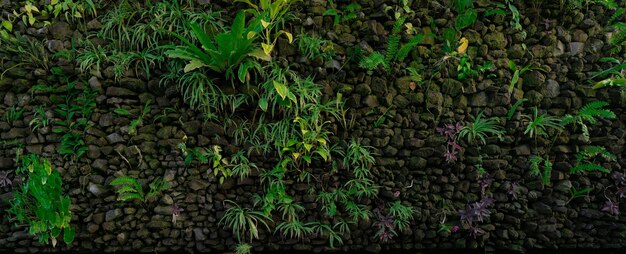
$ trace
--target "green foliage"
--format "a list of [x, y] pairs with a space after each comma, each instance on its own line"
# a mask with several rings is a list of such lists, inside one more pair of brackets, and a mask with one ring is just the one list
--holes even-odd
[[394, 225], [401, 231], [406, 231], [410, 225], [410, 221], [413, 220], [414, 209], [410, 205], [408, 206], [402, 204], [401, 201], [395, 201], [389, 205], [389, 212], [394, 218]]
[[459, 80], [468, 79], [470, 79], [476, 77], [480, 74], [493, 67], [493, 63], [489, 61], [484, 64], [476, 69], [473, 69], [472, 64], [472, 60], [468, 54], [463, 54], [460, 59], [457, 68], [458, 73], [457, 76]]
[[528, 99], [524, 98], [520, 98], [522, 99], [519, 99], [512, 105], [507, 114], [507, 119], [510, 120], [511, 120], [517, 109], [523, 102], [528, 101]]
[[543, 114], [538, 116], [538, 114], [536, 106], [533, 110], [533, 116], [525, 116], [528, 120], [528, 124], [523, 134], [528, 134], [530, 138], [535, 138], [539, 136], [549, 137], [547, 130], [549, 128], [560, 130], [561, 126], [559, 123], [559, 119], [555, 117]]
[[384, 69], [387, 69], [388, 67], [386, 64], [385, 60], [385, 56], [379, 52], [375, 51], [376, 52], [372, 52], [369, 56], [362, 58], [360, 62], [359, 61], [359, 66], [364, 69], [367, 69], [368, 71], [372, 71], [378, 68], [379, 65], [382, 65]]
[[252, 246], [246, 243], [240, 243], [236, 246], [235, 251], [235, 253], [238, 254], [250, 254], [252, 249]]
[[22, 119], [23, 117], [24, 108], [19, 109], [19, 111], [14, 105], [4, 113], [4, 120], [7, 122], [12, 125], [17, 121]]
[[47, 243], [51, 240], [52, 246], [56, 245], [58, 237], [63, 233], [63, 240], [66, 244], [70, 244], [73, 240], [75, 235], [75, 231], [70, 225], [72, 215], [70, 210], [71, 200], [68, 196], [62, 194], [62, 179], [58, 172], [52, 166], [48, 160], [35, 154], [27, 154], [22, 157], [21, 166], [16, 169], [16, 174], [22, 181], [22, 185], [13, 194], [13, 199], [11, 203], [11, 208], [7, 211], [20, 223], [26, 223], [28, 226], [28, 231], [30, 235], [37, 235], [40, 243]]
[[574, 187], [573, 186], [570, 190], [570, 198], [568, 202], [568, 203], [577, 198], [581, 198], [586, 196], [590, 193], [592, 189], [590, 188], [586, 188], [578, 189]]
[[[187, 60], [188, 62], [184, 69], [187, 72], [203, 67], [207, 67], [212, 70], [219, 73], [225, 73], [227, 79], [233, 80], [238, 72], [239, 68], [243, 68], [256, 58], [264, 60], [270, 60], [261, 49], [256, 49], [253, 43], [255, 36], [250, 37], [248, 33], [255, 32], [256, 27], [245, 27], [245, 12], [238, 12], [229, 31], [224, 31], [212, 37], [208, 34], [196, 23], [189, 24], [193, 32], [193, 36], [202, 44], [200, 48], [180, 35], [172, 34], [184, 44], [179, 46], [165, 46], [170, 49], [165, 52], [168, 57]], [[240, 81], [244, 82], [247, 75], [246, 71], [244, 75], [238, 75]]]
[[229, 200], [224, 201], [233, 205], [227, 209], [218, 224], [231, 228], [238, 241], [240, 242], [248, 236], [250, 240], [259, 238], [259, 224], [266, 227], [265, 228], [269, 231], [268, 221], [274, 221], [269, 217], [264, 214], [264, 213], [247, 208], [243, 208], [234, 202]]
[[145, 194], [143, 186], [133, 177], [127, 176], [121, 176], [114, 179], [110, 184], [116, 187], [116, 191], [118, 195], [118, 200], [123, 202], [128, 201], [137, 200], [143, 203], [146, 203], [153, 200], [165, 190], [169, 189], [171, 187], [169, 182], [165, 181], [160, 178], [153, 180], [149, 185], [149, 189], [147, 194]]
[[231, 156], [230, 164], [232, 167], [232, 175], [237, 176], [239, 176], [241, 180], [249, 176], [253, 168], [258, 170], [258, 168], [255, 163], [250, 162], [248, 158], [244, 155], [243, 150], [239, 150], [238, 152]]
[[312, 225], [313, 231], [316, 235], [321, 236], [328, 236], [329, 246], [331, 249], [335, 248], [335, 242], [340, 243], [338, 244], [343, 245], [343, 241], [341, 235], [341, 234], [346, 232], [338, 232], [334, 229], [338, 228], [342, 228], [340, 223], [338, 223], [331, 227], [331, 225], [327, 224], [323, 224], [319, 222], [314, 222], [310, 225]]
[[476, 21], [477, 17], [477, 11], [472, 7], [473, 3], [472, 4], [473, 0], [455, 0], [455, 7], [457, 14], [454, 25], [456, 30], [459, 31], [472, 25]]
[[514, 72], [511, 81], [509, 85], [508, 92], [512, 93], [515, 87], [518, 83], [520, 76], [526, 72], [532, 70], [538, 70], [546, 72], [548, 71], [540, 67], [536, 67], [532, 64], [529, 64], [521, 68], [511, 60], [509, 60], [509, 69]]
[[335, 26], [342, 22], [346, 22], [358, 18], [358, 12], [362, 7], [357, 2], [353, 2], [348, 5], [344, 6], [341, 10], [336, 9], [336, 6], [333, 0], [328, 0], [330, 8], [326, 9], [322, 16], [332, 16], [334, 21]]
[[213, 146], [212, 149], [208, 149], [201, 147], [188, 148], [185, 143], [179, 143], [178, 147], [181, 151], [184, 158], [185, 165], [188, 166], [195, 160], [199, 161], [197, 165], [209, 163], [210, 161], [214, 176], [219, 176], [219, 183], [222, 184], [225, 179], [229, 178], [233, 174], [232, 170], [228, 165], [228, 160], [222, 157], [221, 152], [222, 150], [220, 146], [216, 145]]
[[569, 114], [565, 115], [561, 120], [561, 125], [566, 126], [572, 124], [576, 127], [580, 125], [582, 130], [582, 137], [585, 142], [590, 142], [590, 137], [588, 124], [593, 124], [597, 123], [599, 118], [614, 119], [616, 118], [616, 114], [609, 109], [605, 109], [604, 107], [609, 105], [609, 102], [599, 101], [595, 101], [587, 104], [580, 109], [577, 114], [573, 115]]
[[[545, 158], [539, 156], [533, 155], [530, 159], [530, 172], [531, 176], [538, 176], [541, 178], [543, 186], [544, 185], [549, 185], [550, 183], [552, 168], [553, 164], [552, 163], [547, 157]], [[543, 168], [541, 168], [541, 164], [543, 161]]]
[[467, 138], [468, 143], [473, 144], [479, 145], [479, 142], [486, 145], [486, 139], [488, 135], [494, 135], [500, 137], [504, 134], [504, 128], [500, 125], [493, 119], [482, 119], [483, 110], [476, 117], [474, 121], [465, 126], [459, 131], [458, 138]]
[[591, 162], [595, 157], [600, 156], [609, 162], [614, 162], [617, 158], [614, 154], [606, 150], [606, 148], [601, 146], [587, 146], [576, 155], [576, 159], [575, 166], [570, 169], [570, 174], [577, 173], [583, 171], [598, 171], [606, 173], [610, 173], [610, 170], [598, 164]]
[[321, 57], [324, 61], [328, 61], [332, 59], [335, 54], [332, 41], [322, 39], [316, 36], [304, 33], [298, 36], [298, 44], [300, 53], [307, 58], [311, 60], [314, 60]]
[[149, 100], [145, 103], [144, 107], [137, 118], [132, 120], [128, 128], [128, 132], [131, 136], [135, 135], [137, 131], [137, 127], [142, 126], [143, 126], [143, 119], [145, 118], [146, 114], [150, 112], [150, 102]]
[[71, 157], [73, 161], [78, 159], [89, 149], [83, 139], [84, 132], [92, 126], [88, 122], [91, 116], [93, 109], [97, 106], [95, 101], [96, 93], [91, 91], [87, 86], [82, 92], [75, 88], [77, 81], [69, 81], [69, 78], [62, 73], [60, 69], [53, 68], [53, 73], [58, 76], [63, 83], [67, 83], [65, 89], [65, 93], [60, 96], [64, 99], [64, 103], [60, 103], [54, 111], [58, 114], [62, 121], [58, 121], [54, 122], [54, 127], [51, 132], [62, 135], [59, 146], [57, 150], [64, 158]]
[[46, 112], [42, 106], [39, 106], [34, 109], [34, 115], [33, 119], [29, 122], [29, 126], [34, 133], [39, 129], [43, 127], [45, 128], [49, 123], [50, 119], [46, 116]]

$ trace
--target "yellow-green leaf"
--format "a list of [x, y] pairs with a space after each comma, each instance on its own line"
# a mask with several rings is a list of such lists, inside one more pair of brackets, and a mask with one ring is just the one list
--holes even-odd
[[251, 32], [248, 32], [247, 37], [247, 39], [251, 39], [255, 37], [257, 34], [257, 33], [253, 31], [249, 31]]
[[304, 143], [304, 146], [307, 151], [310, 151], [312, 149], [313, 145], [312, 144]]
[[464, 53], [467, 49], [469, 42], [465, 37], [464, 37], [460, 39], [460, 45], [457, 49], [457, 52], [460, 54]]
[[290, 32], [286, 32], [286, 30], [284, 33], [287, 37], [289, 41], [290, 45], [293, 41], [293, 36]]
[[267, 28], [270, 24], [271, 23], [264, 20], [261, 20], [261, 25], [262, 23], [263, 28]]
[[59, 0], [51, 0], [50, 4], [53, 5], [57, 4]]
[[3, 20], [2, 22], [2, 26], [7, 30], [10, 32], [12, 32], [12, 23], [7, 20]]
[[272, 57], [268, 54], [266, 54], [263, 50], [259, 49], [253, 51], [248, 54], [249, 55], [261, 60], [266, 61], [271, 61], [272, 59]]
[[268, 44], [264, 43], [261, 43], [263, 50], [266, 55], [270, 55], [270, 53], [271, 53], [273, 49], [273, 45]]
[[274, 80], [273, 83], [274, 87], [279, 95], [284, 100], [289, 92], [289, 91], [286, 85], [278, 82]]
[[186, 73], [193, 70], [198, 69], [198, 68], [206, 66], [205, 64], [198, 60], [191, 60], [184, 68], [184, 72]]
[[28, 22], [31, 26], [32, 25], [36, 22], [36, 20], [33, 16], [29, 16], [28, 18]]

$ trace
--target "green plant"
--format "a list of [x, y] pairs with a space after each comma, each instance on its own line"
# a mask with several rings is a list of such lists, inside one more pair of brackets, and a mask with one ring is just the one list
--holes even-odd
[[559, 123], [559, 119], [555, 117], [543, 114], [538, 116], [538, 114], [536, 106], [533, 110], [533, 116], [523, 116], [528, 119], [528, 124], [523, 134], [528, 134], [532, 138], [536, 138], [539, 136], [549, 137], [547, 130], [548, 128], [557, 129], [557, 130], [561, 129], [561, 125]]
[[463, 54], [459, 60], [459, 63], [457, 67], [458, 72], [457, 77], [460, 80], [467, 79], [476, 77], [480, 74], [493, 67], [493, 63], [490, 61], [488, 61], [476, 69], [473, 69], [472, 64], [473, 66], [471, 57], [467, 54]]
[[590, 188], [586, 188], [578, 189], [574, 187], [571, 187], [570, 192], [570, 197], [568, 201], [565, 203], [569, 203], [575, 199], [585, 197], [590, 193], [592, 189]]
[[400, 200], [395, 202], [391, 203], [389, 207], [389, 213], [393, 216], [394, 220], [394, 225], [401, 231], [405, 231], [409, 228], [409, 224], [411, 220], [413, 220], [414, 209], [410, 206], [403, 205]]
[[343, 7], [342, 10], [338, 10], [333, 0], [328, 1], [330, 7], [323, 12], [323, 16], [332, 16], [334, 21], [335, 26], [342, 22], [346, 22], [358, 18], [358, 12], [362, 7], [359, 3], [353, 2]]
[[129, 176], [120, 176], [111, 181], [110, 185], [117, 187], [116, 191], [118, 195], [118, 200], [123, 202], [128, 201], [137, 200], [144, 204], [154, 199], [158, 196], [165, 190], [169, 189], [171, 187], [169, 183], [160, 178], [154, 179], [149, 185], [149, 190], [147, 194], [145, 194], [143, 186], [140, 184], [136, 178]]
[[431, 36], [421, 34], [413, 36], [407, 43], [400, 45], [400, 33], [406, 17], [399, 17], [394, 24], [391, 34], [389, 35], [385, 54], [375, 51], [363, 58], [359, 62], [359, 66], [370, 71], [376, 70], [381, 64], [384, 70], [389, 70], [392, 61], [396, 60], [402, 62], [418, 44], [424, 40], [426, 36]]
[[252, 246], [246, 243], [240, 243], [236, 246], [235, 251], [235, 253], [238, 254], [250, 254], [252, 249]]
[[512, 105], [507, 114], [507, 119], [510, 120], [511, 120], [517, 109], [523, 102], [528, 101], [528, 99], [524, 98], [520, 98], [522, 99], [519, 99]]
[[232, 165], [232, 175], [237, 176], [239, 176], [242, 180], [245, 178], [249, 176], [253, 168], [258, 170], [258, 168], [255, 163], [250, 162], [248, 158], [244, 155], [243, 150], [239, 150], [239, 151], [231, 156], [230, 165]]
[[222, 218], [218, 223], [220, 225], [224, 224], [227, 227], [232, 229], [233, 233], [237, 238], [238, 242], [242, 242], [242, 238], [245, 240], [246, 234], [250, 240], [259, 238], [259, 224], [266, 227], [265, 228], [269, 231], [268, 221], [274, 221], [262, 212], [255, 211], [249, 208], [243, 208], [234, 202], [226, 199], [225, 203], [233, 205], [226, 210]]
[[481, 111], [475, 118], [474, 122], [470, 123], [460, 129], [458, 137], [461, 138], [467, 138], [468, 143], [473, 144], [479, 145], [479, 142], [486, 145], [486, 139], [488, 135], [495, 135], [501, 137], [504, 132], [503, 127], [496, 122], [495, 120], [491, 119], [483, 119], [482, 117], [483, 111]]
[[617, 157], [612, 153], [606, 150], [606, 148], [601, 146], [587, 146], [576, 155], [576, 161], [574, 166], [570, 170], [570, 174], [577, 173], [583, 171], [598, 171], [609, 174], [610, 170], [598, 164], [590, 162], [599, 155], [607, 161], [610, 162], [616, 161]]
[[150, 112], [150, 101], [148, 100], [145, 104], [142, 110], [137, 118], [131, 121], [129, 125], [128, 130], [129, 135], [135, 135], [137, 131], [137, 127], [143, 125], [143, 119], [145, 118], [146, 114]]
[[59, 147], [57, 149], [60, 155], [66, 158], [71, 156], [73, 161], [78, 159], [89, 149], [82, 137], [85, 131], [91, 127], [88, 121], [94, 108], [96, 107], [95, 97], [96, 93], [91, 91], [88, 87], [81, 92], [74, 87], [78, 84], [74, 81], [70, 82], [68, 77], [63, 74], [60, 69], [53, 68], [53, 73], [60, 78], [63, 83], [67, 83], [64, 94], [60, 97], [64, 98], [64, 103], [60, 103], [54, 111], [61, 117], [62, 121], [53, 122], [55, 126], [52, 130], [53, 133], [62, 134]]
[[509, 85], [508, 92], [512, 93], [515, 87], [518, 83], [520, 76], [526, 72], [532, 70], [538, 70], [546, 72], [548, 71], [543, 68], [539, 67], [534, 67], [533, 64], [529, 64], [521, 68], [511, 60], [509, 60], [509, 69], [513, 71], [513, 76]]
[[609, 109], [605, 109], [604, 107], [610, 105], [606, 102], [602, 101], [595, 101], [587, 104], [580, 109], [577, 114], [574, 115], [568, 114], [563, 117], [560, 123], [562, 126], [566, 126], [572, 124], [574, 125], [574, 131], [579, 124], [582, 131], [582, 137], [585, 142], [590, 142], [590, 137], [588, 124], [593, 124], [597, 123], [599, 118], [614, 119], [616, 118], [616, 114]]
[[334, 248], [335, 242], [340, 243], [338, 244], [343, 245], [343, 241], [341, 237], [340, 232], [335, 231], [335, 227], [336, 229], [340, 224], [338, 223], [331, 227], [331, 225], [327, 224], [323, 224], [320, 222], [312, 222], [311, 225], [313, 231], [316, 235], [321, 236], [327, 235], [329, 243], [330, 249]]
[[24, 110], [24, 108], [18, 109], [17, 110], [14, 104], [13, 106], [5, 112], [4, 116], [4, 120], [10, 124], [12, 125], [17, 121], [21, 119], [22, 119]]
[[[542, 183], [543, 185], [547, 185], [550, 184], [551, 175], [553, 163], [547, 158], [544, 158], [539, 156], [533, 155], [530, 159], [530, 172], [531, 176], [537, 176], [541, 177]], [[541, 170], [540, 166], [543, 161], [543, 170]]]
[[307, 58], [311, 60], [314, 60], [321, 57], [324, 61], [329, 61], [334, 57], [335, 53], [332, 41], [328, 40], [324, 40], [316, 36], [304, 33], [298, 36], [298, 45], [300, 53]]
[[50, 119], [46, 116], [46, 112], [42, 106], [39, 106], [34, 109], [34, 115], [33, 119], [29, 122], [29, 127], [31, 128], [32, 132], [36, 132], [39, 129], [43, 127], [45, 128], [49, 123]]
[[473, 0], [454, 0], [455, 9], [457, 13], [457, 16], [455, 20], [454, 26], [457, 31], [461, 31], [461, 30], [470, 26], [476, 21], [477, 17], [477, 11], [473, 7]]
[[201, 67], [207, 67], [212, 70], [219, 73], [225, 73], [227, 79], [233, 80], [236, 74], [241, 82], [244, 82], [248, 76], [249, 69], [259, 64], [250, 57], [268, 61], [271, 58], [262, 49], [255, 49], [253, 42], [256, 36], [249, 37], [248, 34], [255, 31], [256, 27], [250, 26], [245, 28], [245, 12], [239, 12], [235, 18], [230, 31], [225, 31], [216, 35], [212, 38], [196, 23], [189, 24], [193, 32], [194, 37], [203, 44], [201, 48], [177, 34], [172, 34], [185, 44], [181, 46], [165, 46], [170, 49], [164, 53], [171, 58], [177, 58], [189, 61], [184, 68], [185, 73]]
[[22, 179], [22, 185], [13, 194], [13, 199], [11, 203], [11, 208], [7, 211], [13, 215], [18, 222], [28, 224], [28, 231], [30, 235], [37, 235], [40, 243], [47, 243], [50, 241], [54, 247], [57, 243], [57, 239], [63, 233], [63, 240], [66, 244], [70, 244], [74, 240], [75, 234], [75, 230], [69, 225], [73, 215], [70, 210], [71, 200], [68, 196], [62, 194], [62, 180], [60, 175], [57, 170], [53, 169], [49, 161], [34, 154], [27, 154], [22, 157], [21, 166], [16, 169], [16, 174]]

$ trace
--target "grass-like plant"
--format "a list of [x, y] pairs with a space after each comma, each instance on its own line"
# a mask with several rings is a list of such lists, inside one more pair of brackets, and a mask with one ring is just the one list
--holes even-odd
[[24, 108], [18, 109], [17, 108], [15, 105], [12, 105], [4, 114], [4, 120], [10, 124], [13, 125], [16, 121], [21, 120], [23, 116]]
[[525, 116], [528, 121], [528, 125], [523, 133], [528, 135], [532, 138], [536, 138], [539, 136], [549, 137], [548, 136], [547, 128], [557, 129], [561, 129], [561, 125], [559, 124], [560, 120], [555, 117], [543, 114], [539, 115], [536, 106], [533, 110], [533, 116]]
[[259, 238], [259, 226], [264, 226], [269, 231], [268, 221], [272, 221], [272, 219], [263, 213], [258, 211], [255, 211], [249, 208], [243, 208], [236, 203], [230, 200], [224, 202], [233, 205], [226, 210], [223, 217], [218, 223], [220, 225], [224, 225], [229, 228], [231, 228], [238, 241], [242, 242], [246, 237], [250, 240]]
[[238, 254], [250, 254], [252, 249], [252, 246], [246, 243], [239, 243], [235, 248], [235, 253]]
[[489, 136], [496, 136], [500, 137], [504, 134], [504, 130], [502, 126], [498, 124], [499, 123], [492, 119], [486, 119], [482, 118], [483, 112], [482, 110], [476, 117], [474, 121], [468, 124], [461, 128], [459, 132], [459, 138], [467, 138], [468, 143], [478, 145], [481, 143], [486, 145], [486, 138]]
[[[546, 158], [539, 156], [533, 155], [530, 159], [530, 172], [531, 176], [539, 176], [541, 179], [543, 185], [547, 185], [550, 184], [552, 168], [553, 165], [551, 161], [546, 156]], [[541, 163], [543, 162], [543, 168], [541, 164]]]
[[395, 201], [389, 205], [389, 212], [394, 218], [394, 224], [400, 231], [404, 231], [409, 228], [410, 221], [413, 220], [413, 215], [415, 211], [414, 211], [413, 207], [402, 204], [401, 201]]

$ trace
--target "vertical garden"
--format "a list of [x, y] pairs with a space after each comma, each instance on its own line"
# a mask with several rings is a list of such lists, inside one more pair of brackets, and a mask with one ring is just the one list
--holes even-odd
[[626, 4], [612, 0], [304, 0], [174, 0], [170, 1], [94, 0], [0, 1], [0, 252], [233, 252], [238, 254], [281, 251], [326, 252], [406, 252], [458, 250], [527, 252], [532, 250], [577, 249], [626, 249], [626, 121]]

